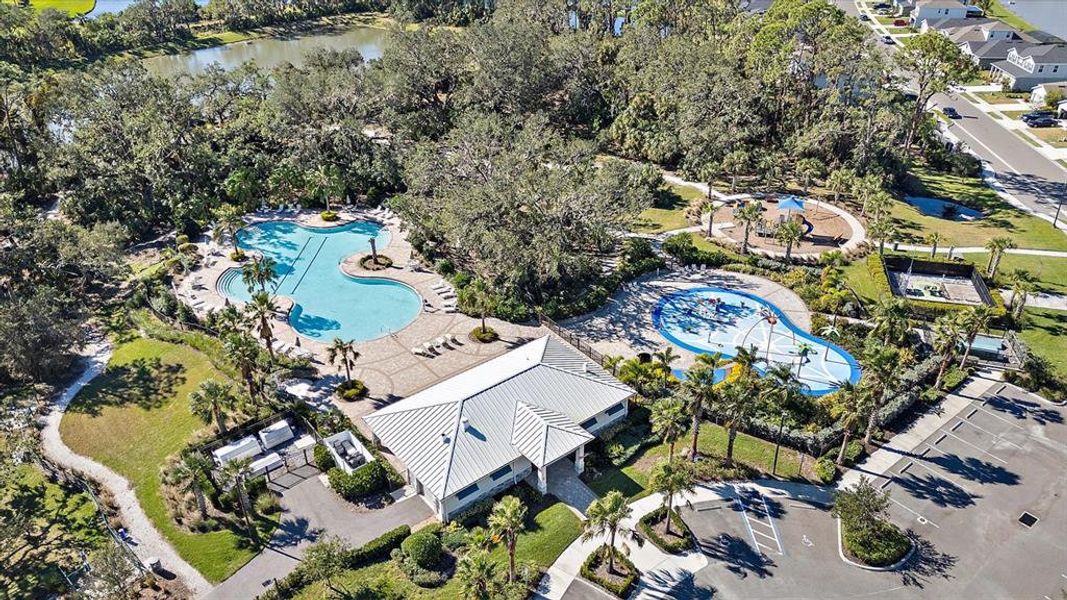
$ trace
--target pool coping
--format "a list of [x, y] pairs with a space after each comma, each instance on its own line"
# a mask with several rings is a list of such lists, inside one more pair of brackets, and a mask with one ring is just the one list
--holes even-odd
[[[713, 286], [698, 286], [665, 294], [656, 303], [652, 310], [651, 318], [653, 326], [659, 334], [673, 343], [696, 354], [707, 354], [718, 352], [727, 359], [735, 358], [736, 354], [701, 348], [681, 340], [661, 327], [662, 309], [671, 300], [702, 291], [713, 291], [734, 294], [750, 299], [767, 308], [797, 336], [827, 347], [838, 352], [845, 357], [850, 369], [849, 381], [854, 384], [859, 382], [862, 372], [859, 363], [849, 352], [830, 341], [818, 337], [797, 326], [779, 307], [760, 297], [745, 291]], [[820, 397], [837, 391], [837, 387], [824, 390], [814, 390], [802, 383], [802, 394], [812, 397]], [[755, 369], [762, 375], [766, 373], [766, 369], [754, 365]]]

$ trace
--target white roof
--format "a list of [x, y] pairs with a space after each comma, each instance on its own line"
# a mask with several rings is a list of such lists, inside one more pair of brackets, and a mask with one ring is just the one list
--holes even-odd
[[434, 496], [444, 499], [523, 455], [539, 468], [561, 458], [593, 437], [577, 424], [628, 398], [636, 393], [576, 350], [553, 336], [544, 336], [364, 417], [365, 421], [384, 446], [390, 449]]

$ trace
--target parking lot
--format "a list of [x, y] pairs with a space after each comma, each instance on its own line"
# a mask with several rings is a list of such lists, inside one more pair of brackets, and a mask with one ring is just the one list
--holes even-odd
[[868, 571], [844, 563], [838, 553], [837, 526], [824, 505], [795, 499], [788, 495], [741, 485], [723, 487], [724, 500], [694, 506], [683, 513], [711, 564], [694, 576], [694, 586], [725, 598], [836, 598], [855, 597], [918, 598], [1006, 598], [1061, 599], [1067, 586], [1067, 431], [1063, 409], [1043, 402], [1016, 388], [997, 384], [971, 402], [910, 453], [904, 453], [885, 475], [870, 474], [875, 485], [890, 492], [892, 520], [915, 535], [919, 549], [899, 572]]

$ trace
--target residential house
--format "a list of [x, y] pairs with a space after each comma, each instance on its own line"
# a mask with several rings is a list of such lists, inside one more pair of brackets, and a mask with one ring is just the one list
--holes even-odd
[[943, 34], [959, 46], [961, 51], [981, 67], [987, 68], [995, 62], [1007, 59], [1008, 51], [1013, 48], [1020, 49], [1039, 44], [1033, 37], [996, 19], [972, 18], [959, 19], [944, 19], [936, 21], [924, 20], [919, 28], [922, 34], [932, 30]]
[[1067, 99], [1067, 80], [1060, 81], [1041, 84], [1033, 87], [1030, 94], [1030, 103], [1035, 106], [1041, 107], [1047, 105], [1051, 95], [1058, 98], [1057, 103]]
[[970, 12], [970, 7], [957, 0], [893, 0], [899, 15], [908, 16], [912, 25], [918, 27], [924, 20], [935, 21], [946, 19], [962, 19], [967, 17]]
[[1067, 74], [1067, 44], [1045, 44], [1018, 49], [1014, 48], [1009, 50], [1006, 60], [996, 62], [992, 64], [990, 70], [993, 80], [1001, 82], [1012, 90], [1027, 90], [1044, 83], [1050, 83], [1063, 80]]
[[634, 391], [569, 345], [553, 336], [542, 337], [363, 417], [376, 439], [405, 464], [407, 481], [443, 521], [472, 505], [525, 479], [544, 493], [550, 489], [549, 468], [558, 465], [552, 473], [583, 472], [585, 447], [596, 433], [626, 417]]

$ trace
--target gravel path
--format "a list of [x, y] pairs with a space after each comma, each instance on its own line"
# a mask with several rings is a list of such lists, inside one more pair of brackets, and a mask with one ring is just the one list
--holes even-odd
[[182, 559], [156, 529], [142, 509], [128, 481], [110, 469], [88, 458], [73, 452], [60, 438], [59, 424], [68, 405], [81, 389], [104, 370], [112, 353], [112, 348], [105, 340], [88, 345], [84, 352], [86, 368], [82, 374], [63, 392], [46, 418], [42, 436], [42, 443], [45, 454], [55, 462], [83, 473], [98, 482], [110, 491], [119, 507], [123, 523], [136, 542], [130, 549], [143, 561], [150, 557], [160, 558], [163, 568], [173, 573], [196, 596], [204, 595], [212, 589], [212, 585], [195, 569]]

